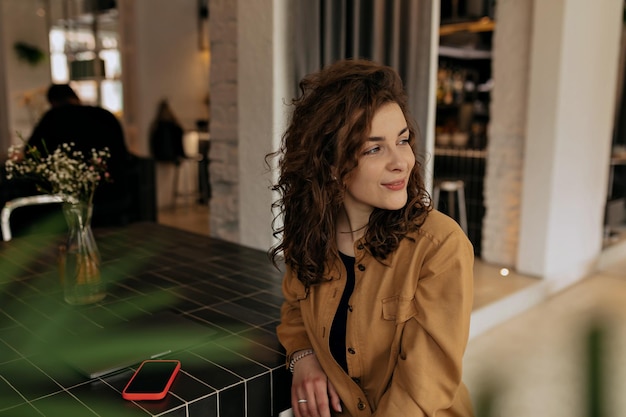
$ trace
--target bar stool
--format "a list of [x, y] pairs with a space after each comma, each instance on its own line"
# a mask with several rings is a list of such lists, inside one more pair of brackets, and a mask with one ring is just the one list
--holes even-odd
[[[446, 192], [448, 196], [448, 215], [458, 221], [463, 231], [468, 235], [468, 229], [464, 185], [464, 181], [460, 180], [440, 180], [435, 182], [433, 200], [434, 206], [437, 210], [439, 207], [439, 199], [441, 191]], [[457, 220], [456, 210], [457, 204], [459, 215]]]

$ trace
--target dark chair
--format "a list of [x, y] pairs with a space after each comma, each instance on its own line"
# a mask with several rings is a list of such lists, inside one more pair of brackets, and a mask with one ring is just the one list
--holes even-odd
[[41, 194], [43, 195], [38, 195], [23, 197], [19, 197], [6, 202], [0, 213], [0, 226], [2, 234], [2, 239], [5, 241], [9, 241], [12, 239], [11, 222], [10, 222], [13, 211], [20, 208], [62, 203], [66, 200], [65, 196], [58, 194]]

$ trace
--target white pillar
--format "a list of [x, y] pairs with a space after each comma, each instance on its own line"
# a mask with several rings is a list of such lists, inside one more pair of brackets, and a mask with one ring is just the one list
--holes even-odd
[[239, 218], [239, 200], [238, 113], [238, 22], [237, 1], [227, 0], [213, 0], [209, 2], [211, 53], [210, 83], [211, 103], [211, 113], [210, 130], [211, 134], [210, 165], [210, 176], [212, 191], [212, 197], [210, 203], [210, 232], [212, 236], [235, 242], [238, 242]]
[[528, 115], [517, 270], [522, 273], [543, 277], [549, 281], [552, 289], [557, 290], [587, 275], [593, 268], [602, 246], [603, 216], [606, 198], [610, 148], [615, 100], [619, 44], [622, 22], [623, 0], [534, 0]]

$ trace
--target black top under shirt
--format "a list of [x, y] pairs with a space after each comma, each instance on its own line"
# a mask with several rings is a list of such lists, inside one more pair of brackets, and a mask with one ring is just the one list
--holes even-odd
[[355, 258], [339, 252], [340, 257], [343, 262], [347, 272], [347, 282], [338, 307], [336, 314], [334, 318], [329, 337], [329, 344], [331, 353], [336, 361], [347, 373], [346, 344], [346, 328], [348, 311], [350, 310], [349, 301], [354, 289], [355, 281], [355, 274], [354, 270], [355, 262]]

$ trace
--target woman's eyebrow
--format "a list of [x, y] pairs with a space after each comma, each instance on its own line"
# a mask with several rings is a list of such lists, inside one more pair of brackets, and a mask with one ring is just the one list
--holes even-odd
[[[384, 139], [383, 137], [377, 136], [373, 136], [368, 138], [368, 141], [378, 142], [379, 141], [383, 141]], [[398, 136], [400, 136], [407, 132], [408, 131], [408, 127], [404, 127], [403, 129], [399, 131]]]

